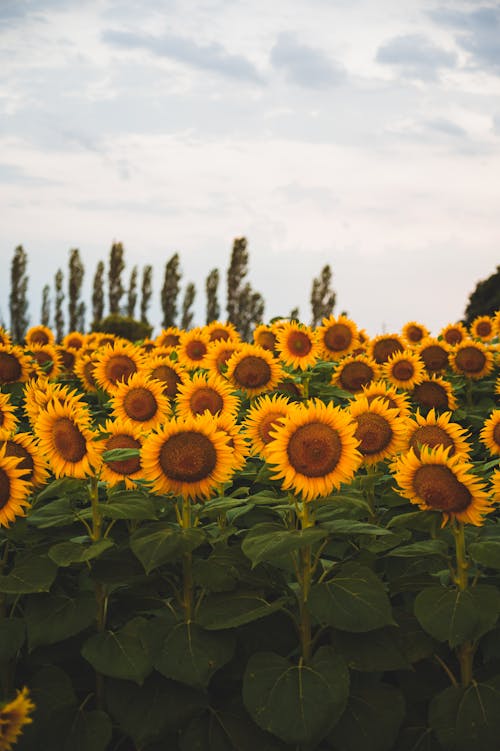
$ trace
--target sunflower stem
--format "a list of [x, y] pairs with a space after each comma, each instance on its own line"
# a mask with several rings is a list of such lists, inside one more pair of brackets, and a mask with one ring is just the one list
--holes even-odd
[[[310, 611], [309, 612], [308, 601], [311, 585], [313, 570], [311, 545], [307, 545], [300, 549], [300, 574], [298, 581], [300, 588], [299, 606], [300, 616], [299, 628], [301, 647], [301, 657], [306, 664], [310, 661], [312, 650], [312, 635]], [[315, 522], [308, 503], [304, 501], [301, 508], [298, 511], [302, 532], [306, 529], [314, 526]]]
[[[193, 583], [192, 560], [192, 555], [190, 551], [183, 554], [183, 605], [186, 623], [191, 622], [193, 613]], [[181, 525], [183, 530], [191, 529], [192, 525], [191, 503], [189, 497], [183, 497], [182, 502]]]
[[[102, 516], [98, 506], [99, 501], [98, 490], [98, 480], [96, 476], [92, 476], [90, 480], [89, 492], [92, 514], [92, 521], [91, 538], [94, 543], [101, 539], [102, 527]], [[95, 597], [97, 606], [96, 621], [96, 626], [98, 633], [102, 633], [105, 629], [106, 624], [107, 606], [107, 597], [103, 583], [99, 581], [95, 581]], [[96, 703], [96, 708], [103, 711], [105, 705], [104, 694], [104, 676], [100, 673], [95, 671]]]
[[[455, 541], [456, 565], [455, 582], [460, 592], [464, 592], [468, 586], [468, 570], [469, 566], [466, 553], [465, 532], [465, 528], [464, 523], [455, 519], [452, 528]], [[473, 677], [473, 661], [475, 649], [475, 644], [471, 641], [466, 641], [458, 647], [458, 658], [460, 666], [461, 684], [465, 688], [471, 684]]]
[[92, 512], [92, 532], [91, 537], [93, 542], [97, 542], [101, 538], [102, 522], [102, 516], [98, 506], [98, 480], [96, 476], [93, 476], [90, 480], [89, 492]]
[[472, 379], [468, 377], [466, 377], [466, 405], [469, 410], [473, 407], [473, 396], [472, 383]]

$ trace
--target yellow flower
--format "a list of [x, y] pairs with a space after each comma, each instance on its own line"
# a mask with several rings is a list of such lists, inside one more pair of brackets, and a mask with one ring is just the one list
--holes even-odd
[[213, 415], [235, 415], [238, 409], [240, 401], [234, 394], [230, 384], [217, 375], [206, 375], [202, 373], [195, 373], [192, 378], [179, 385], [176, 403], [176, 412], [181, 417], [195, 416], [202, 414], [207, 410]]
[[349, 412], [355, 424], [355, 437], [359, 442], [358, 449], [362, 455], [364, 464], [372, 465], [391, 457], [402, 450], [404, 443], [405, 423], [397, 408], [390, 408], [383, 397], [375, 398], [369, 402], [366, 396], [358, 396], [349, 404]]
[[366, 397], [369, 403], [379, 397], [383, 398], [391, 409], [398, 409], [400, 417], [407, 417], [410, 413], [410, 404], [408, 394], [398, 392], [395, 386], [382, 380], [378, 380], [371, 383], [363, 389], [362, 395]]
[[229, 358], [240, 348], [241, 344], [221, 340], [210, 342], [204, 362], [204, 367], [209, 371], [222, 376], [225, 372]]
[[0, 344], [0, 386], [4, 384], [19, 382], [24, 382], [28, 379], [32, 366], [30, 358], [24, 353], [22, 348], [18, 346], [6, 344]]
[[444, 340], [440, 340], [432, 337], [426, 337], [419, 345], [416, 350], [424, 364], [426, 371], [430, 374], [440, 374], [448, 368], [451, 348]]
[[398, 334], [383, 334], [375, 337], [369, 342], [368, 349], [369, 355], [380, 365], [386, 362], [394, 353], [404, 351], [405, 348], [403, 340]]
[[74, 373], [79, 379], [84, 389], [88, 393], [92, 393], [96, 392], [98, 388], [98, 384], [94, 376], [94, 369], [97, 362], [97, 354], [94, 352], [83, 352], [76, 357], [74, 368]]
[[47, 464], [45, 457], [41, 451], [37, 438], [32, 433], [22, 432], [13, 435], [4, 441], [6, 456], [14, 457], [18, 459], [17, 469], [24, 470], [23, 480], [35, 487], [39, 487], [45, 484], [49, 474]]
[[155, 340], [157, 346], [163, 348], [167, 347], [173, 349], [174, 349], [179, 345], [180, 341], [181, 330], [175, 326], [171, 326], [166, 328], [162, 330]]
[[11, 402], [9, 394], [4, 394], [0, 393], [0, 439], [9, 437], [14, 431], [19, 421], [17, 416], [15, 407]]
[[358, 330], [356, 324], [346, 316], [341, 315], [340, 317], [331, 316], [322, 320], [322, 324], [316, 329], [321, 350], [321, 356], [326, 360], [336, 360], [356, 349], [359, 344]]
[[420, 383], [416, 385], [412, 393], [412, 399], [418, 406], [424, 409], [434, 408], [440, 411], [448, 411], [452, 412], [457, 408], [458, 404], [451, 385], [448, 381], [438, 375], [433, 375], [423, 379]]
[[26, 470], [19, 468], [19, 459], [14, 456], [7, 456], [5, 444], [0, 446], [0, 526], [7, 526], [14, 521], [16, 516], [25, 516], [25, 507], [30, 505], [27, 499], [33, 487], [23, 479], [26, 474]]
[[41, 372], [48, 377], [55, 379], [60, 375], [62, 369], [61, 366], [61, 361], [56, 346], [52, 344], [32, 344], [29, 348], [29, 352]]
[[490, 416], [485, 422], [483, 427], [480, 432], [480, 439], [492, 455], [500, 455], [500, 408], [492, 412]]
[[101, 349], [96, 354], [92, 375], [100, 388], [112, 394], [116, 391], [119, 382], [125, 381], [133, 374], [139, 371], [144, 361], [144, 356], [142, 352], [129, 342], [124, 342], [118, 341], [111, 344], [107, 344]]
[[481, 316], [477, 316], [472, 322], [469, 327], [470, 336], [481, 340], [487, 342], [494, 338], [496, 332], [493, 318], [487, 315], [483, 315]]
[[178, 363], [171, 360], [169, 354], [165, 353], [155, 353], [147, 359], [142, 369], [143, 374], [149, 378], [161, 382], [163, 392], [166, 397], [173, 400], [177, 395], [179, 386], [188, 377], [188, 372]]
[[494, 365], [493, 353], [481, 341], [469, 339], [458, 344], [451, 356], [451, 363], [453, 370], [457, 373], [474, 380], [480, 379], [488, 375], [492, 372]]
[[450, 411], [437, 415], [432, 408], [424, 418], [417, 409], [414, 419], [407, 417], [404, 451], [411, 449], [419, 456], [421, 446], [432, 448], [439, 446], [449, 449], [449, 456], [460, 455], [468, 458], [472, 448], [466, 439], [467, 431], [458, 424], [450, 421], [452, 416]]
[[253, 332], [253, 342], [254, 344], [275, 353], [276, 348], [277, 336], [270, 325], [260, 324], [256, 326]]
[[255, 345], [247, 344], [242, 344], [227, 362], [227, 369], [226, 376], [236, 388], [244, 391], [250, 396], [256, 396], [268, 391], [274, 390], [282, 377], [283, 373], [281, 366], [269, 351]]
[[306, 370], [309, 366], [313, 366], [319, 357], [320, 353], [317, 333], [312, 331], [308, 326], [294, 322], [285, 322], [281, 328], [277, 336], [277, 344], [276, 346], [279, 357], [284, 364], [295, 369]]
[[429, 330], [423, 325], [414, 321], [409, 321], [402, 327], [402, 335], [409, 347], [414, 347], [420, 343], [425, 337], [429, 336]]
[[281, 424], [288, 413], [290, 405], [289, 399], [282, 395], [275, 394], [271, 396], [265, 395], [257, 399], [252, 405], [248, 411], [243, 424], [246, 434], [250, 441], [252, 454], [263, 454], [267, 445], [272, 441], [271, 432], [277, 425]]
[[[107, 420], [101, 431], [107, 435], [100, 443], [101, 452], [119, 449], [135, 449], [140, 452], [143, 442], [139, 428], [129, 421]], [[135, 479], [142, 478], [142, 471], [139, 454], [135, 457], [121, 460], [103, 461], [100, 470], [100, 478], [112, 487], [123, 481], [127, 490], [135, 487]]]
[[25, 336], [25, 341], [27, 346], [38, 345], [55, 344], [55, 336], [51, 329], [43, 325], [36, 325], [28, 329]]
[[460, 322], [446, 325], [440, 332], [440, 337], [449, 345], [453, 347], [455, 346], [468, 337], [467, 328]]
[[74, 350], [78, 350], [82, 349], [85, 343], [85, 335], [77, 331], [72, 331], [65, 335], [62, 340], [62, 344], [65, 348]]
[[22, 690], [17, 692], [17, 696], [11, 701], [0, 706], [0, 751], [11, 751], [11, 750], [21, 734], [23, 726], [32, 722], [30, 714], [36, 707], [29, 697], [29, 691], [25, 686]]
[[372, 358], [365, 354], [352, 354], [341, 358], [331, 378], [331, 384], [336, 385], [340, 388], [355, 394], [359, 393], [371, 383], [379, 378], [380, 374], [380, 367]]
[[170, 402], [163, 392], [162, 385], [158, 380], [150, 379], [142, 372], [131, 374], [127, 381], [118, 383], [114, 393], [110, 400], [113, 415], [118, 419], [123, 421], [128, 420], [132, 421], [145, 432], [156, 429], [170, 416]]
[[241, 427], [232, 415], [223, 414], [214, 416], [215, 423], [218, 429], [226, 434], [227, 438], [227, 443], [232, 452], [232, 467], [233, 471], [239, 471], [243, 469], [246, 463], [246, 460], [249, 453], [249, 448], [246, 436], [243, 432]]
[[208, 335], [209, 342], [220, 341], [229, 341], [237, 343], [241, 341], [241, 337], [233, 324], [229, 322], [223, 323], [219, 321], [215, 321], [206, 325], [203, 329]]
[[208, 351], [209, 341], [209, 334], [200, 328], [195, 328], [188, 331], [181, 332], [179, 345], [176, 350], [180, 364], [190, 370], [193, 370], [200, 367], [205, 368], [205, 359]]
[[425, 378], [425, 366], [419, 355], [411, 350], [405, 350], [401, 352], [396, 352], [382, 365], [382, 375], [392, 384], [398, 388], [410, 391]]

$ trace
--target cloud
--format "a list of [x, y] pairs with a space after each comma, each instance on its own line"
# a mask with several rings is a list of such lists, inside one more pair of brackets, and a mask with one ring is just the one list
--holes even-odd
[[320, 50], [300, 43], [292, 33], [281, 33], [271, 51], [271, 63], [275, 69], [281, 70], [290, 82], [299, 86], [310, 88], [325, 88], [338, 85], [345, 79], [345, 71], [341, 65], [332, 60]]
[[405, 77], [428, 81], [437, 80], [440, 69], [456, 67], [457, 57], [455, 53], [446, 50], [434, 44], [425, 36], [418, 34], [395, 36], [378, 49], [376, 57], [377, 62], [397, 67]]
[[435, 118], [425, 122], [425, 126], [430, 130], [439, 134], [456, 138], [467, 138], [468, 135], [465, 129], [453, 122], [445, 118]]
[[446, 9], [440, 9], [430, 13], [433, 20], [440, 24], [457, 29], [456, 42], [464, 50], [469, 53], [475, 66], [481, 68], [485, 68], [500, 75], [500, 9], [498, 5], [493, 6], [485, 5], [470, 11], [461, 11]]
[[31, 175], [27, 173], [21, 168], [16, 165], [0, 163], [0, 184], [20, 184], [36, 186], [41, 185], [57, 185], [59, 182], [47, 178]]
[[144, 33], [108, 29], [103, 31], [102, 36], [103, 41], [113, 46], [125, 49], [143, 49], [156, 56], [170, 58], [204, 71], [209, 70], [228, 77], [246, 80], [258, 83], [262, 79], [252, 63], [243, 56], [230, 54], [217, 42], [201, 45], [187, 38], [167, 33], [160, 36], [154, 36]]

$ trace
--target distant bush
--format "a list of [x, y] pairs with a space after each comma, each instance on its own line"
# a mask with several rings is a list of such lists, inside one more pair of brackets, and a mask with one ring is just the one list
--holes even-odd
[[92, 323], [92, 331], [96, 332], [109, 333], [125, 338], [133, 342], [151, 337], [153, 327], [146, 323], [127, 316], [123, 316], [119, 314], [112, 314], [96, 323]]

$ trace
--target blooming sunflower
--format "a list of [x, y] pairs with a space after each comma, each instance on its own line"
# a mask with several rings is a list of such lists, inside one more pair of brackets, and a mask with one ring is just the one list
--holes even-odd
[[351, 354], [341, 358], [331, 378], [331, 384], [335, 385], [344, 390], [354, 394], [361, 392], [363, 388], [379, 378], [380, 374], [380, 367], [375, 361], [367, 355], [363, 354]]
[[427, 409], [434, 408], [440, 411], [448, 411], [452, 412], [457, 409], [458, 403], [451, 385], [445, 378], [435, 375], [425, 378], [418, 384], [417, 384], [412, 392], [412, 399], [416, 405], [423, 409]]
[[380, 397], [384, 399], [389, 407], [393, 409], [398, 409], [400, 417], [405, 417], [411, 413], [410, 404], [408, 395], [405, 393], [400, 393], [394, 385], [386, 383], [383, 379], [371, 382], [368, 386], [363, 387], [362, 395], [366, 397], [369, 402]]
[[277, 337], [277, 346], [278, 356], [285, 365], [295, 369], [306, 370], [309, 366], [313, 366], [319, 357], [320, 353], [320, 349], [317, 332], [313, 331], [309, 327], [299, 323], [291, 321], [284, 323]]
[[0, 386], [7, 383], [24, 382], [28, 379], [32, 366], [30, 358], [26, 355], [21, 347], [14, 345], [6, 345], [0, 344]]
[[82, 349], [86, 342], [86, 338], [85, 335], [77, 331], [71, 331], [63, 337], [62, 342], [63, 347], [74, 350], [78, 350]]
[[196, 373], [190, 379], [179, 385], [176, 403], [176, 414], [183, 418], [190, 416], [203, 414], [207, 410], [213, 415], [236, 415], [241, 399], [235, 396], [229, 383], [217, 375], [213, 374]]
[[184, 420], [173, 419], [158, 432], [150, 434], [144, 442], [141, 457], [144, 478], [152, 484], [154, 492], [162, 494], [171, 493], [185, 498], [202, 499], [208, 498], [217, 487], [230, 479], [234, 471], [232, 464], [232, 451], [229, 445], [226, 432], [219, 429], [212, 415], [205, 414], [198, 417], [191, 417]]
[[19, 420], [16, 414], [16, 408], [12, 403], [9, 394], [4, 394], [0, 393], [0, 439], [9, 437], [15, 430]]
[[0, 325], [0, 345], [11, 345], [11, 337], [9, 333], [4, 327]]
[[210, 343], [207, 352], [204, 362], [204, 367], [211, 372], [220, 375], [226, 374], [225, 372], [229, 358], [240, 348], [241, 344], [223, 341], [215, 341]]
[[493, 505], [483, 483], [473, 474], [474, 466], [461, 455], [449, 456], [449, 448], [438, 446], [433, 448], [423, 447], [418, 457], [412, 449], [398, 458], [393, 464], [394, 477], [398, 486], [397, 492], [421, 509], [427, 511], [432, 510], [441, 512], [443, 516], [442, 527], [451, 519], [478, 526], [483, 524], [483, 516], [493, 510]]
[[97, 362], [97, 355], [93, 352], [89, 353], [81, 353], [76, 358], [74, 366], [74, 372], [80, 381], [84, 389], [88, 393], [92, 393], [96, 392], [98, 388], [98, 384], [94, 376], [94, 369]]
[[395, 333], [393, 334], [382, 334], [374, 337], [369, 341], [368, 351], [369, 355], [380, 365], [386, 362], [394, 353], [404, 351], [405, 347], [402, 337]]
[[484, 423], [479, 436], [480, 440], [492, 455], [500, 455], [500, 409], [496, 409], [491, 413], [489, 417]]
[[273, 352], [276, 350], [277, 336], [272, 327], [265, 324], [258, 324], [253, 331], [253, 343], [256, 345]]
[[18, 458], [18, 469], [24, 470], [23, 480], [35, 487], [40, 487], [45, 484], [49, 474], [46, 460], [40, 449], [38, 441], [36, 437], [30, 433], [25, 432], [17, 433], [6, 439], [4, 443], [6, 456]]
[[127, 381], [118, 383], [114, 393], [110, 400], [113, 416], [120, 421], [131, 420], [145, 432], [156, 429], [169, 417], [171, 412], [169, 399], [163, 392], [162, 384], [157, 380], [149, 379], [143, 372], [132, 374]]
[[[101, 429], [106, 437], [100, 442], [101, 452], [105, 452], [118, 449], [135, 449], [140, 452], [143, 442], [139, 428], [130, 421], [113, 420], [108, 419]], [[127, 490], [135, 487], [135, 480], [143, 477], [139, 453], [136, 457], [132, 457], [127, 459], [103, 461], [100, 472], [100, 478], [112, 487], [123, 481]]]
[[358, 330], [356, 324], [346, 316], [342, 315], [338, 317], [332, 316], [323, 319], [321, 325], [316, 329], [322, 358], [326, 360], [337, 360], [341, 357], [351, 352], [359, 346]]
[[485, 342], [489, 341], [494, 338], [496, 332], [493, 318], [488, 315], [484, 315], [480, 316], [477, 316], [472, 322], [469, 327], [470, 336], [481, 340]]
[[142, 369], [142, 371], [146, 377], [160, 381], [162, 385], [163, 393], [170, 399], [175, 399], [177, 395], [179, 386], [187, 378], [187, 371], [178, 363], [171, 360], [169, 354], [154, 354], [147, 359]]
[[362, 460], [362, 456], [358, 450], [358, 440], [354, 437], [355, 426], [348, 413], [339, 408], [314, 399], [306, 405], [290, 405], [289, 411], [282, 423], [277, 425], [271, 433], [272, 441], [266, 446], [265, 453], [266, 462], [275, 468], [273, 479], [282, 480], [282, 485], [285, 490], [292, 490], [307, 501], [326, 496], [339, 487], [342, 483], [351, 481]]
[[449, 345], [453, 347], [455, 346], [468, 337], [468, 333], [466, 327], [460, 322], [446, 325], [440, 332], [440, 337]]
[[74, 366], [76, 361], [76, 357], [78, 350], [67, 348], [60, 345], [56, 345], [56, 351], [61, 368], [61, 373], [64, 375], [72, 375], [74, 371]]
[[434, 409], [431, 409], [424, 418], [418, 409], [413, 418], [407, 418], [404, 451], [412, 449], [418, 457], [421, 445], [431, 448], [439, 446], [449, 449], [449, 456], [461, 455], [467, 458], [471, 451], [471, 445], [466, 441], [467, 432], [461, 425], [450, 421], [452, 416], [450, 411], [437, 415]]
[[402, 328], [402, 336], [409, 346], [413, 347], [417, 345], [429, 335], [429, 330], [423, 325], [414, 321], [408, 321]]
[[493, 354], [484, 343], [478, 340], [467, 339], [457, 345], [451, 356], [451, 365], [454, 371], [473, 380], [478, 380], [488, 375], [492, 372], [494, 365], [494, 359]]
[[282, 395], [275, 394], [271, 396], [265, 395], [258, 398], [248, 411], [245, 419], [243, 423], [244, 430], [250, 441], [250, 449], [252, 454], [263, 454], [267, 445], [273, 440], [270, 433], [277, 425], [281, 424], [288, 413], [290, 405], [289, 399]]
[[491, 479], [492, 491], [493, 497], [496, 503], [500, 503], [500, 469], [496, 469], [492, 474]]
[[232, 467], [234, 471], [239, 471], [244, 468], [249, 451], [247, 439], [240, 426], [232, 415], [219, 414], [214, 417], [214, 420], [218, 429], [226, 434], [227, 438], [227, 442], [232, 452]]
[[40, 451], [45, 455], [57, 479], [66, 476], [78, 478], [82, 478], [93, 473], [94, 469], [100, 465], [99, 450], [95, 443], [96, 433], [90, 429], [90, 417], [84, 409], [71, 403], [61, 402], [57, 400], [51, 400], [39, 414], [34, 429], [35, 433], [39, 440]]
[[272, 353], [255, 345], [249, 344], [242, 344], [227, 362], [226, 377], [231, 381], [235, 388], [245, 391], [250, 397], [259, 395], [267, 391], [271, 391], [277, 386], [283, 375], [282, 367]]
[[36, 364], [44, 374], [53, 379], [57, 378], [61, 373], [61, 361], [56, 346], [51, 344], [39, 345], [41, 344], [32, 344], [29, 349], [29, 353]]
[[385, 379], [398, 388], [410, 391], [425, 378], [425, 366], [418, 354], [410, 349], [399, 352], [395, 352], [382, 366], [382, 374]]
[[191, 370], [201, 367], [205, 368], [205, 359], [208, 351], [209, 341], [209, 336], [202, 328], [195, 328], [188, 331], [181, 332], [179, 344], [177, 348], [178, 359], [181, 365]]
[[87, 408], [83, 399], [83, 395], [75, 389], [72, 391], [68, 385], [50, 382], [46, 376], [36, 379], [31, 379], [25, 389], [25, 411], [28, 417], [30, 423], [33, 427], [41, 411], [46, 408], [47, 404], [52, 400], [56, 401], [62, 404], [70, 404], [75, 409], [79, 408], [85, 411]]
[[9, 702], [0, 705], [0, 751], [10, 751], [16, 743], [22, 732], [22, 728], [33, 721], [29, 714], [36, 708], [34, 704], [29, 697], [29, 691], [25, 686], [21, 691], [17, 691], [16, 697]]
[[181, 330], [174, 326], [169, 326], [171, 327], [164, 328], [158, 335], [155, 340], [157, 347], [163, 347], [176, 348], [180, 342]]
[[31, 348], [34, 345], [40, 345], [55, 344], [55, 336], [51, 329], [44, 325], [36, 325], [28, 329], [25, 336], [26, 345]]
[[112, 394], [115, 392], [120, 381], [125, 381], [133, 374], [139, 371], [144, 361], [144, 355], [140, 350], [128, 342], [122, 342], [118, 341], [113, 344], [109, 344], [105, 346], [96, 353], [95, 364], [93, 370], [93, 377], [99, 386], [104, 390]]
[[405, 423], [404, 418], [400, 417], [398, 409], [389, 407], [382, 396], [369, 401], [365, 396], [357, 396], [349, 405], [349, 412], [355, 424], [355, 437], [359, 442], [358, 450], [363, 455], [363, 464], [372, 465], [391, 457], [398, 453], [403, 447], [404, 443]]
[[237, 342], [241, 341], [241, 337], [233, 324], [229, 322], [223, 323], [219, 321], [215, 321], [206, 325], [203, 329], [208, 335], [209, 342], [220, 341], [230, 341]]
[[426, 337], [420, 344], [416, 350], [424, 364], [427, 373], [432, 374], [439, 374], [445, 371], [448, 367], [451, 348], [445, 341], [432, 337]]
[[19, 468], [19, 459], [14, 456], [8, 456], [6, 452], [6, 445], [0, 445], [0, 526], [6, 527], [15, 520], [16, 516], [25, 516], [25, 508], [30, 505], [27, 499], [31, 492], [32, 486], [24, 478], [26, 470]]

